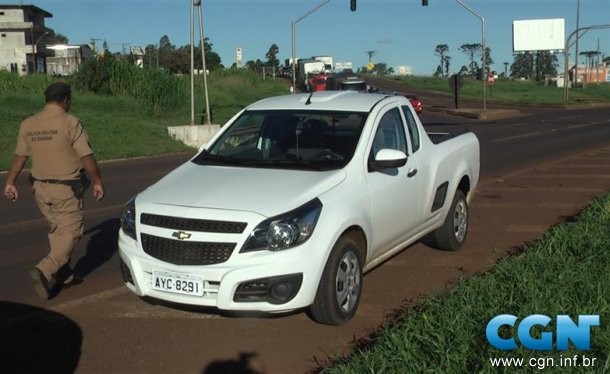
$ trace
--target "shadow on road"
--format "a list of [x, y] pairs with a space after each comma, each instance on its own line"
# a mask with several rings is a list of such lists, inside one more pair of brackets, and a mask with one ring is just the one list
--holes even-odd
[[120, 227], [120, 220], [116, 218], [105, 221], [94, 227], [86, 231], [85, 234], [92, 234], [87, 246], [85, 255], [79, 259], [74, 267], [75, 276], [84, 277], [111, 259], [118, 250], [118, 231]]
[[3, 371], [7, 373], [73, 373], [76, 369], [80, 359], [83, 336], [81, 329], [75, 322], [61, 314], [23, 304], [0, 301], [0, 361]]
[[151, 306], [157, 306], [187, 313], [204, 314], [221, 318], [255, 319], [280, 319], [299, 314], [305, 311], [300, 309], [283, 312], [267, 313], [258, 311], [238, 311], [222, 310], [215, 307], [195, 305], [175, 303], [170, 301], [152, 298], [152, 297], [145, 296], [140, 299]]
[[242, 374], [262, 374], [263, 371], [253, 369], [251, 366], [252, 362], [252, 359], [257, 357], [258, 355], [254, 353], [240, 353], [238, 358], [233, 360], [223, 360], [214, 361], [207, 366], [202, 372], [202, 374], [223, 374], [227, 373]]

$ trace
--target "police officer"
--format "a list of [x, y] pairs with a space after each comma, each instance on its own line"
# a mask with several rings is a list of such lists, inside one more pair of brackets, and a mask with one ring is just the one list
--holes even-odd
[[49, 85], [44, 93], [46, 104], [42, 111], [26, 119], [21, 123], [14, 158], [8, 172], [4, 192], [6, 198], [13, 201], [17, 200], [19, 196], [15, 181], [29, 156], [32, 160], [31, 179], [35, 201], [50, 226], [48, 237], [51, 251], [30, 272], [37, 292], [42, 298], [50, 299], [63, 287], [76, 282], [70, 266], [71, 255], [83, 232], [83, 193], [89, 182], [84, 170], [92, 180], [92, 194], [98, 202], [104, 197], [104, 190], [101, 174], [86, 133], [78, 118], [68, 114], [71, 102], [71, 89], [69, 84], [62, 82], [56, 82]]

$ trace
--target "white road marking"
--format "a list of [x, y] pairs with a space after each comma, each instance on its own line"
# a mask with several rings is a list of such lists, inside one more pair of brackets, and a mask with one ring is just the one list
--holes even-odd
[[[136, 307], [126, 306], [124, 311], [112, 314], [111, 317], [116, 318], [129, 318], [133, 319], [140, 318], [147, 318], [166, 319], [170, 318], [193, 319], [218, 319], [223, 317], [217, 314], [193, 311], [187, 311], [160, 305], [151, 305], [142, 301], [142, 304]], [[100, 292], [96, 294], [90, 295], [50, 307], [49, 310], [57, 312], [62, 312], [90, 304], [99, 304], [115, 297], [125, 295], [131, 293], [126, 287], [123, 286]]]
[[539, 134], [539, 132], [533, 132], [531, 133], [523, 134], [509, 137], [501, 138], [493, 140], [493, 142], [502, 142], [511, 140], [516, 139], [533, 136]]
[[592, 122], [590, 123], [586, 123], [575, 125], [569, 126], [566, 128], [573, 129], [585, 127], [593, 126], [603, 124], [599, 122]]
[[123, 286], [104, 291], [77, 299], [53, 306], [54, 307], [49, 308], [50, 310], [58, 312], [73, 308], [92, 303], [98, 303], [101, 301], [117, 296], [126, 294], [130, 292], [126, 287]]

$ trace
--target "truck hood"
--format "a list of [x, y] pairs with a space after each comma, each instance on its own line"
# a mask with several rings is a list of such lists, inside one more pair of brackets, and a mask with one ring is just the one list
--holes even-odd
[[138, 195], [137, 203], [154, 204], [254, 212], [268, 217], [283, 213], [299, 206], [340, 184], [345, 178], [344, 170], [313, 171], [236, 167], [209, 165], [197, 165], [190, 162], [181, 166]]

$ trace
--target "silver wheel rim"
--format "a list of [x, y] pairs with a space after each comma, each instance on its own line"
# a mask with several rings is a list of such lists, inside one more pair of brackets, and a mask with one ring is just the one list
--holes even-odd
[[453, 228], [455, 239], [459, 242], [464, 241], [466, 235], [468, 223], [468, 213], [466, 203], [464, 200], [460, 199], [457, 203], [454, 210], [453, 217]]
[[361, 285], [361, 278], [359, 262], [357, 257], [353, 252], [349, 251], [344, 254], [339, 263], [336, 279], [336, 296], [339, 307], [344, 313], [348, 313], [353, 309], [357, 302]]

